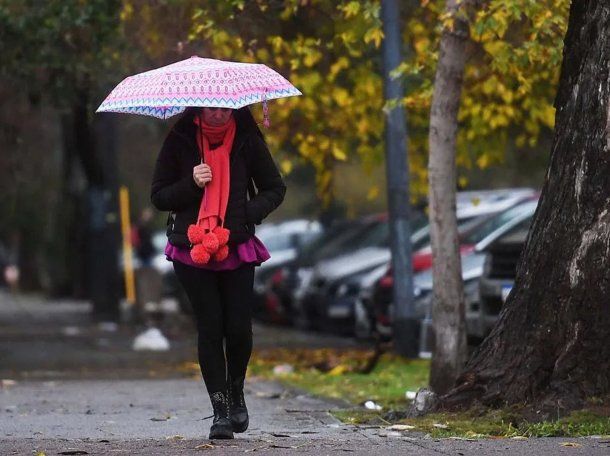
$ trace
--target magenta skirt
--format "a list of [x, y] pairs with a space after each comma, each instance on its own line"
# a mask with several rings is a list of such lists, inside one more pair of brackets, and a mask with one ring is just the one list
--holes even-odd
[[222, 261], [211, 260], [207, 263], [202, 265], [194, 262], [191, 258], [189, 249], [177, 247], [172, 245], [168, 242], [165, 249], [166, 258], [170, 261], [177, 261], [186, 265], [209, 270], [219, 271], [236, 269], [246, 263], [253, 263], [256, 267], [270, 258], [270, 254], [260, 239], [253, 235], [249, 240], [230, 248], [227, 258]]

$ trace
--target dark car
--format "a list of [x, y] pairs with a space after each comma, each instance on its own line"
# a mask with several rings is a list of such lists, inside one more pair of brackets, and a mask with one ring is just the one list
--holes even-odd
[[488, 247], [483, 268], [483, 272], [479, 282], [480, 307], [479, 324], [483, 335], [487, 335], [495, 324], [502, 308], [513, 287], [518, 263], [525, 244], [526, 240], [533, 217], [531, 216], [523, 220], [511, 230]]
[[275, 322], [281, 320], [291, 322], [298, 326], [308, 326], [304, 321], [301, 309], [295, 304], [300, 298], [304, 289], [308, 286], [313, 268], [317, 263], [327, 258], [336, 256], [341, 252], [349, 251], [353, 247], [364, 237], [378, 231], [380, 226], [387, 220], [386, 215], [374, 215], [352, 220], [344, 220], [334, 223], [321, 234], [310, 242], [302, 246], [294, 260], [275, 272], [266, 283], [265, 306], [268, 313]]
[[275, 323], [288, 324], [293, 323], [294, 315], [292, 301], [292, 295], [299, 282], [299, 272], [301, 267], [305, 267], [319, 257], [324, 255], [323, 247], [328, 246], [338, 239], [342, 238], [345, 232], [355, 229], [358, 222], [352, 223], [344, 220], [335, 222], [328, 228], [320, 232], [307, 242], [301, 244], [297, 250], [295, 257], [276, 270], [262, 282], [260, 292], [262, 296], [257, 314], [259, 318]]
[[[355, 310], [356, 299], [366, 276], [371, 272], [387, 264], [391, 258], [389, 243], [389, 223], [385, 220], [374, 229], [364, 233], [351, 243], [346, 251], [340, 251], [337, 255], [318, 262], [311, 270], [311, 276], [308, 284], [305, 288], [299, 302], [302, 312], [308, 326], [325, 330], [352, 334], [354, 330]], [[423, 213], [415, 212], [412, 217], [410, 223], [416, 234], [427, 224], [427, 219]]]
[[256, 236], [261, 240], [269, 252], [271, 257], [255, 269], [253, 292], [253, 315], [260, 320], [276, 322], [284, 322], [283, 315], [273, 311], [267, 312], [268, 304], [274, 302], [267, 300], [267, 284], [271, 277], [275, 276], [277, 271], [294, 260], [300, 248], [319, 236], [322, 232], [322, 227], [319, 222], [303, 219], [297, 219], [274, 223], [262, 224], [257, 230]]

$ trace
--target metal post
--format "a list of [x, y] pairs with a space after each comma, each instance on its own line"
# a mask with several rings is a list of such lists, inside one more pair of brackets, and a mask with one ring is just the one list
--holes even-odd
[[93, 302], [93, 317], [99, 321], [111, 321], [118, 322], [120, 318], [119, 296], [120, 292], [120, 278], [118, 269], [119, 237], [118, 190], [117, 186], [118, 180], [116, 118], [111, 114], [104, 113], [94, 117], [93, 130], [93, 139], [91, 152], [96, 158], [94, 172], [98, 177], [98, 182], [92, 181], [89, 185], [89, 229], [88, 250], [91, 291], [91, 298]]
[[[402, 105], [397, 105], [387, 111], [385, 132], [386, 142], [386, 166], [390, 232], [394, 286], [393, 291], [394, 303], [393, 333], [395, 350], [401, 355], [409, 357], [418, 357], [418, 326], [414, 311], [411, 256], [412, 252], [410, 237], [411, 233], [409, 219], [410, 214], [409, 201], [409, 171], [407, 157], [407, 137], [405, 113]], [[396, 0], [381, 0], [381, 12], [384, 34], [383, 53], [384, 94], [386, 100], [400, 100], [403, 96], [403, 88], [400, 79], [392, 79], [389, 73], [401, 63], [401, 40], [398, 3]]]

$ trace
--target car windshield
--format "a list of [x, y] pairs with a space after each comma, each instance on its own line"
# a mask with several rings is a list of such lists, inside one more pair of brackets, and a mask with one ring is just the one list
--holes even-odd
[[[430, 236], [430, 224], [425, 224], [418, 230], [414, 232], [411, 239], [412, 245], [412, 251], [415, 252], [429, 245], [431, 241]], [[481, 216], [470, 216], [458, 219], [457, 223], [458, 233], [462, 233], [468, 230], [472, 225], [480, 223], [480, 221], [485, 218]]]
[[[387, 247], [389, 243], [389, 225], [387, 220], [367, 220], [345, 221], [333, 226], [302, 247], [299, 256], [300, 262], [304, 264], [312, 264], [324, 258], [328, 258], [359, 249], [370, 247]], [[411, 231], [419, 230], [427, 224], [427, 219], [422, 213], [415, 213], [411, 220]]]
[[505, 234], [496, 241], [497, 245], [514, 244], [524, 244], [526, 240], [533, 218], [532, 216], [525, 219], [521, 222], [512, 228]]
[[362, 245], [364, 239], [371, 236], [370, 232], [380, 230], [379, 225], [385, 223], [379, 220], [358, 220], [354, 221], [345, 221], [333, 226], [310, 242], [304, 245], [300, 252], [299, 257], [301, 263], [306, 264], [312, 264], [324, 258], [335, 256], [343, 252], [349, 251]]
[[276, 251], [285, 250], [289, 249], [293, 247], [292, 242], [292, 238], [295, 233], [287, 232], [273, 232], [269, 229], [265, 236], [261, 239], [268, 251]]
[[521, 216], [528, 213], [533, 213], [537, 205], [537, 200], [533, 200], [518, 205], [490, 217], [462, 239], [462, 243], [471, 245], [475, 245], [496, 230], [517, 217]]

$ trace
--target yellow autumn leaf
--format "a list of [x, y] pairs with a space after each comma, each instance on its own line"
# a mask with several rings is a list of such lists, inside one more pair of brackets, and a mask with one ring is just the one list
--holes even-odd
[[315, 49], [310, 49], [305, 52], [305, 55], [303, 59], [303, 62], [306, 67], [311, 67], [313, 66], [321, 59], [322, 55], [320, 52]]
[[374, 42], [376, 48], [378, 48], [380, 45], [384, 37], [384, 34], [381, 28], [374, 28], [367, 31], [364, 36], [364, 42], [367, 43]]
[[290, 174], [293, 168], [293, 165], [291, 161], [286, 159], [284, 160], [282, 160], [280, 165], [281, 167], [282, 172], [287, 175], [288, 174]]
[[349, 371], [349, 367], [343, 364], [341, 364], [336, 366], [328, 372], [328, 375], [335, 376], [343, 375], [345, 373]]
[[334, 158], [340, 161], [344, 161], [347, 160], [347, 156], [344, 151], [337, 146], [338, 145], [333, 144], [332, 151]]

